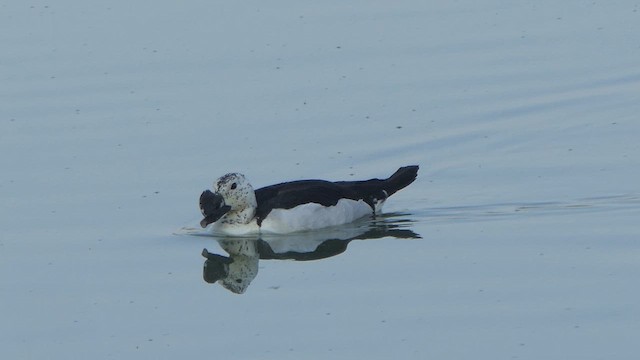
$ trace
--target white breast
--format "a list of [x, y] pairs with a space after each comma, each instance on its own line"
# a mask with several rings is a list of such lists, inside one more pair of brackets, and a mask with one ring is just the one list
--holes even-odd
[[247, 224], [236, 223], [234, 224], [225, 223], [221, 222], [217, 222], [211, 225], [211, 230], [215, 235], [216, 233], [220, 234], [236, 236], [241, 236], [245, 235], [256, 234], [260, 232], [260, 228], [259, 228], [255, 219], [254, 219]]
[[327, 207], [316, 203], [308, 203], [289, 209], [273, 209], [261, 223], [261, 232], [280, 233], [288, 233], [292, 232], [317, 229], [349, 223], [373, 213], [372, 208], [362, 200], [340, 199], [336, 205]]

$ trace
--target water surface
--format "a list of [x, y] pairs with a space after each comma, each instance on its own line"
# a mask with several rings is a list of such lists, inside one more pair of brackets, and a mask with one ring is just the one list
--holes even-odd
[[[393, 3], [289, 2], [204, 3], [198, 2], [140, 4], [120, 1], [99, 5], [66, 0], [55, 4], [14, 2], [0, 5], [0, 36], [5, 48], [0, 64], [0, 287], [4, 320], [0, 328], [0, 352], [4, 358], [224, 358], [443, 359], [635, 359], [638, 349], [640, 294], [634, 284], [640, 274], [639, 219], [640, 114], [640, 14], [636, 2], [462, 2], [434, 4], [414, 1]], [[402, 165], [420, 164], [418, 180], [386, 202], [387, 218], [365, 220], [339, 230], [356, 238], [324, 234], [330, 242], [316, 252], [321, 240], [261, 239], [281, 246], [252, 266], [257, 272], [241, 295], [203, 280], [204, 250], [229, 257], [218, 238], [177, 234], [199, 220], [198, 195], [217, 177], [231, 171], [244, 172], [256, 187], [296, 179], [354, 180], [388, 176]]]

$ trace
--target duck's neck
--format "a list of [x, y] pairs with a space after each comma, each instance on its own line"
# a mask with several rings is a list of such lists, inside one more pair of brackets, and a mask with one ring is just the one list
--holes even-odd
[[248, 207], [241, 210], [231, 211], [224, 216], [221, 220], [224, 224], [247, 224], [254, 218], [255, 212], [255, 207]]

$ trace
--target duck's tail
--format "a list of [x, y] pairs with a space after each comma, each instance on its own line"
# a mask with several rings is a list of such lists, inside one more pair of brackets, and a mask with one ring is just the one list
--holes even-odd
[[383, 187], [387, 194], [389, 196], [402, 189], [410, 184], [416, 179], [419, 166], [417, 165], [412, 165], [399, 168], [396, 172], [387, 179], [383, 181], [384, 183]]

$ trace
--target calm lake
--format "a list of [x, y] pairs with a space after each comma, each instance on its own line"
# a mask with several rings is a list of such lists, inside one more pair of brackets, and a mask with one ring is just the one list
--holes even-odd
[[[53, 3], [16, 1], [0, 5], [0, 38], [5, 47], [0, 64], [0, 286], [3, 320], [0, 330], [0, 355], [7, 359], [65, 358], [163, 359], [212, 357], [235, 359], [635, 359], [640, 350], [637, 339], [640, 329], [640, 203], [640, 4], [636, 2], [501, 2], [320, 2], [131, 2], [119, 0], [99, 5], [72, 0]], [[284, 181], [301, 179], [358, 180], [389, 177], [399, 166], [420, 164], [418, 180], [386, 201], [385, 215], [318, 232], [236, 239], [206, 234], [199, 227], [198, 197], [219, 175], [242, 171], [256, 188]]]

